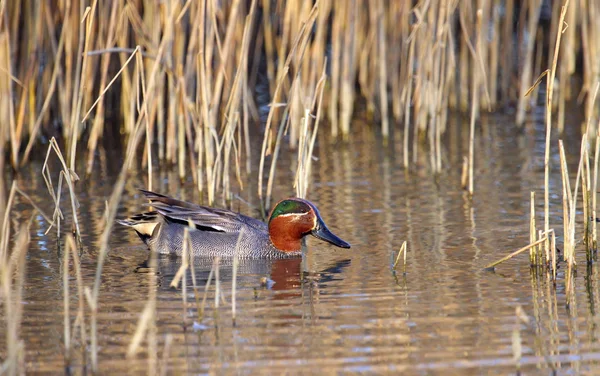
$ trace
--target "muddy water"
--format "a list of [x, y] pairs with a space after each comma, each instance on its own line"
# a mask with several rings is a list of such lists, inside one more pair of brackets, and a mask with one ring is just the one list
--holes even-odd
[[[517, 371], [513, 357], [513, 338], [517, 332], [522, 340], [521, 370], [526, 374], [575, 373], [594, 374], [600, 371], [598, 266], [586, 269], [580, 250], [573, 300], [567, 310], [563, 267], [555, 289], [545, 276], [533, 277], [525, 254], [503, 264], [494, 272], [483, 271], [482, 266], [528, 244], [530, 190], [538, 191], [538, 213], [542, 212], [544, 125], [533, 120], [523, 132], [517, 133], [509, 115], [484, 119], [477, 134], [475, 192], [472, 202], [460, 188], [460, 166], [467, 149], [467, 120], [455, 119], [444, 139], [444, 171], [438, 177], [430, 175], [428, 150], [421, 148], [409, 174], [402, 167], [402, 141], [399, 133], [386, 145], [367, 127], [353, 135], [347, 144], [333, 144], [324, 134], [319, 138], [309, 198], [317, 204], [329, 228], [353, 245], [351, 250], [338, 249], [311, 238], [305, 260], [242, 261], [238, 276], [236, 324], [232, 323], [231, 302], [232, 264], [224, 260], [219, 269], [221, 297], [216, 309], [214, 283], [209, 287], [204, 315], [200, 319], [188, 275], [187, 307], [182, 302], [183, 289], [168, 287], [182, 261], [176, 258], [160, 257], [157, 293], [157, 322], [158, 358], [169, 373], [253, 374], [258, 373], [330, 373], [347, 372], [421, 374], [508, 374]], [[132, 360], [125, 356], [148, 295], [149, 270], [143, 267], [149, 256], [137, 237], [125, 228], [115, 227], [103, 275], [99, 308], [99, 361], [101, 373], [145, 373], [148, 365], [147, 342]], [[62, 269], [55, 230], [45, 235], [49, 224], [36, 214], [31, 225], [32, 242], [27, 255], [27, 279], [23, 300], [24, 314], [22, 332], [27, 372], [64, 373]], [[101, 150], [94, 177], [83, 178], [77, 187], [84, 248], [81, 264], [85, 286], [92, 286], [105, 202], [111, 192], [122, 156], [117, 151]], [[53, 210], [40, 173], [41, 163], [34, 163], [17, 178], [19, 184], [48, 214]], [[155, 190], [195, 202], [200, 199], [191, 182], [180, 183], [174, 171], [157, 170], [153, 183]], [[135, 188], [148, 186], [142, 173], [130, 177], [119, 212], [120, 218], [142, 210], [143, 201]], [[291, 195], [295, 163], [292, 154], [279, 162], [274, 198]], [[257, 215], [256, 171], [252, 171], [233, 208], [247, 214]], [[560, 172], [554, 167], [551, 179], [551, 225], [562, 235], [562, 214]], [[201, 296], [212, 264], [209, 259], [195, 263], [195, 275]], [[391, 268], [402, 241], [408, 241], [406, 273]], [[31, 217], [33, 210], [20, 198], [16, 207], [14, 225]], [[81, 345], [76, 339], [71, 371], [77, 374], [84, 372]], [[578, 154], [579, 143], [574, 124], [565, 136], [570, 155]], [[516, 324], [515, 310], [519, 305], [530, 318], [530, 325]], [[74, 278], [70, 279], [72, 322], [78, 299]], [[5, 356], [5, 323], [1, 323], [0, 353]]]

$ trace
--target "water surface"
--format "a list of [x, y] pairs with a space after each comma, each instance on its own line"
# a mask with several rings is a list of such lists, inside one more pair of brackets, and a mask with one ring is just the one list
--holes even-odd
[[[176, 289], [169, 286], [182, 260], [176, 258], [160, 257], [157, 291], [157, 321], [158, 359], [170, 373], [252, 374], [257, 373], [328, 373], [349, 372], [415, 374], [506, 374], [516, 372], [512, 345], [515, 328], [522, 338], [521, 370], [526, 374], [574, 373], [591, 374], [600, 372], [598, 266], [586, 268], [581, 248], [572, 305], [566, 306], [564, 267], [559, 270], [556, 288], [544, 274], [532, 274], [525, 254], [500, 265], [495, 272], [483, 271], [483, 266], [529, 243], [529, 191], [537, 191], [539, 215], [542, 211], [544, 126], [534, 118], [522, 132], [515, 132], [512, 115], [484, 118], [477, 128], [475, 194], [472, 201], [460, 187], [460, 165], [468, 150], [468, 119], [454, 118], [444, 139], [444, 171], [438, 176], [431, 175], [427, 149], [422, 147], [409, 172], [403, 169], [402, 134], [396, 133], [386, 145], [370, 127], [361, 127], [346, 144], [332, 142], [325, 132], [319, 137], [308, 198], [316, 203], [329, 228], [353, 246], [348, 250], [336, 248], [310, 238], [305, 259], [242, 261], [238, 274], [237, 317], [233, 326], [231, 310], [232, 263], [223, 259], [219, 272], [222, 300], [216, 309], [214, 283], [209, 289], [204, 317], [200, 319], [188, 275], [187, 306], [183, 305], [181, 285]], [[104, 268], [99, 307], [99, 362], [101, 373], [145, 373], [148, 365], [146, 341], [134, 359], [125, 356], [149, 293], [148, 252], [132, 231], [116, 225], [111, 238], [110, 251]], [[49, 224], [36, 214], [31, 225], [32, 241], [28, 251], [22, 332], [27, 372], [64, 373], [62, 266], [55, 230], [45, 234]], [[92, 287], [104, 210], [123, 159], [119, 152], [101, 150], [94, 176], [83, 178], [77, 185], [84, 250], [81, 260], [84, 284]], [[180, 182], [175, 171], [157, 169], [153, 182], [154, 190], [195, 202], [201, 200], [191, 181]], [[16, 177], [19, 185], [49, 214], [53, 210], [41, 176], [41, 163], [37, 161]], [[148, 186], [144, 173], [131, 174], [119, 211], [120, 218], [143, 210], [144, 199], [135, 189]], [[562, 235], [562, 202], [556, 143], [553, 139], [551, 190], [552, 226]], [[279, 160], [274, 199], [292, 195], [296, 156], [291, 153]], [[252, 170], [232, 207], [246, 214], [257, 216], [256, 171]], [[197, 260], [194, 273], [202, 296], [212, 260]], [[402, 241], [408, 242], [406, 273], [391, 268]], [[21, 198], [16, 205], [14, 225], [30, 218], [34, 211]], [[573, 125], [564, 136], [570, 155], [578, 155], [579, 139]], [[83, 373], [81, 346], [76, 341], [71, 372]], [[531, 325], [517, 324], [515, 310], [519, 305], [530, 318]], [[70, 278], [72, 321], [78, 300], [74, 277]], [[0, 354], [5, 355], [5, 334], [0, 335]], [[65, 202], [66, 225], [70, 226], [69, 209]], [[166, 338], [171, 341], [165, 354]], [[0, 332], [7, 330], [2, 320]]]

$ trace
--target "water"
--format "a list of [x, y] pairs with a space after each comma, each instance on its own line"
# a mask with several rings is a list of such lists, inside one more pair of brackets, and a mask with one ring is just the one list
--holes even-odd
[[[402, 167], [401, 135], [396, 134], [386, 146], [367, 125], [353, 135], [347, 144], [335, 144], [324, 134], [319, 138], [309, 198], [316, 203], [330, 229], [353, 246], [347, 251], [310, 238], [306, 260], [242, 261], [238, 277], [236, 323], [231, 322], [231, 263], [223, 259], [219, 274], [223, 299], [215, 309], [215, 284], [210, 285], [204, 317], [200, 318], [188, 275], [187, 307], [182, 304], [182, 289], [169, 286], [182, 261], [176, 258], [160, 257], [157, 293], [157, 320], [158, 358], [169, 373], [253, 374], [258, 373], [331, 373], [348, 372], [414, 374], [509, 374], [517, 371], [513, 357], [513, 336], [518, 332], [522, 341], [521, 371], [526, 374], [550, 374], [554, 368], [562, 374], [592, 374], [600, 372], [599, 317], [599, 280], [597, 264], [586, 269], [582, 247], [577, 248], [579, 264], [571, 306], [566, 305], [564, 266], [560, 268], [555, 289], [543, 273], [537, 278], [531, 273], [525, 253], [499, 266], [495, 272], [483, 271], [483, 266], [529, 243], [529, 191], [537, 191], [538, 213], [543, 212], [543, 124], [532, 121], [522, 133], [515, 132], [510, 115], [484, 118], [476, 136], [475, 196], [471, 201], [460, 187], [460, 165], [467, 152], [467, 119], [454, 119], [444, 140], [444, 171], [437, 177], [429, 173], [427, 151], [422, 148], [409, 174]], [[104, 270], [99, 305], [99, 366], [102, 374], [145, 373], [148, 365], [145, 340], [134, 359], [125, 356], [148, 296], [149, 272], [144, 266], [149, 254], [137, 237], [127, 228], [115, 226]], [[24, 312], [22, 332], [27, 372], [64, 373], [62, 267], [54, 228], [45, 236], [49, 224], [37, 214], [31, 224], [32, 241], [27, 254], [27, 275], [23, 301]], [[104, 210], [123, 156], [112, 151], [100, 151], [95, 175], [84, 179], [77, 185], [84, 249], [81, 260], [84, 285], [92, 287]], [[18, 184], [49, 214], [53, 209], [41, 176], [41, 163], [35, 162], [17, 177]], [[153, 186], [157, 191], [192, 201], [200, 200], [191, 182], [180, 183], [174, 171], [157, 170]], [[551, 191], [552, 226], [562, 235], [562, 201], [557, 149], [553, 140]], [[143, 210], [144, 201], [135, 188], [147, 186], [142, 172], [129, 178], [119, 212], [120, 218]], [[292, 154], [280, 160], [273, 199], [291, 195], [296, 157]], [[233, 208], [256, 216], [256, 171], [252, 171], [240, 196], [252, 206], [236, 201]], [[570, 127], [565, 137], [573, 173], [579, 147], [579, 134]], [[195, 276], [202, 297], [212, 260], [202, 260], [195, 264]], [[399, 248], [405, 239], [408, 243], [406, 273], [391, 268]], [[84, 372], [78, 328], [70, 371], [77, 374]], [[20, 198], [15, 209], [13, 226], [32, 217], [33, 210]], [[71, 275], [71, 324], [75, 319], [78, 301], [75, 278]], [[520, 305], [531, 321], [529, 325], [518, 323], [515, 311]], [[6, 356], [5, 323], [1, 322], [0, 356]], [[68, 220], [70, 209], [65, 201], [63, 209]]]

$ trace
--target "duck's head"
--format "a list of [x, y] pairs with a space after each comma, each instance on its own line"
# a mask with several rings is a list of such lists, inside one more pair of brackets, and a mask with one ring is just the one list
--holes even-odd
[[302, 238], [309, 234], [334, 245], [343, 248], [350, 248], [350, 244], [341, 239], [335, 235], [328, 229], [314, 204], [306, 200], [298, 198], [289, 198], [279, 202], [272, 211], [268, 223], [270, 240], [276, 248], [284, 252], [297, 251], [301, 249], [301, 242]]

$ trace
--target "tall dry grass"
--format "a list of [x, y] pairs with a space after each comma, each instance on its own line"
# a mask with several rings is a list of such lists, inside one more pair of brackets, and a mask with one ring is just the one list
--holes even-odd
[[[517, 102], [516, 123], [524, 122], [533, 97], [523, 95], [540, 69], [542, 45], [554, 49], [556, 31], [565, 28], [560, 22], [560, 1], [556, 1], [549, 20], [541, 0], [468, 2], [437, 0], [420, 2], [351, 0], [343, 7], [333, 0], [304, 1], [228, 0], [220, 2], [56, 0], [48, 3], [30, 0], [0, 1], [0, 128], [13, 168], [27, 162], [44, 137], [60, 135], [66, 139], [67, 166], [73, 170], [77, 153], [86, 153], [85, 173], [93, 173], [96, 150], [108, 131], [128, 137], [133, 131], [143, 110], [147, 137], [139, 163], [143, 168], [154, 163], [176, 165], [182, 179], [190, 176], [211, 203], [221, 191], [224, 199], [230, 199], [233, 179], [241, 186], [240, 169], [252, 170], [249, 136], [258, 130], [259, 108], [255, 91], [268, 90], [271, 105], [261, 157], [271, 157], [279, 130], [273, 124], [285, 124], [284, 139], [295, 149], [301, 141], [307, 104], [314, 98], [327, 59], [327, 81], [323, 89], [323, 114], [327, 114], [329, 133], [349, 138], [356, 101], [364, 101], [385, 138], [396, 127], [403, 132], [404, 165], [408, 168], [420, 152], [427, 152], [433, 173], [443, 169], [441, 142], [449, 110], [470, 111], [473, 124], [482, 110], [501, 109], [505, 104]], [[590, 93], [600, 71], [600, 26], [595, 22], [600, 11], [595, 0], [584, 0], [571, 4], [565, 20], [568, 24], [558, 63], [558, 130], [562, 130], [565, 100], [577, 95], [585, 99], [586, 119], [596, 116]], [[582, 92], [577, 94], [569, 78], [578, 72], [583, 78]], [[138, 45], [142, 53], [137, 64], [125, 64]], [[574, 58], [580, 53], [584, 62], [578, 67]], [[472, 150], [468, 157], [470, 171], [474, 157]], [[475, 191], [470, 178], [467, 189]], [[268, 196], [262, 186], [260, 196]]]

